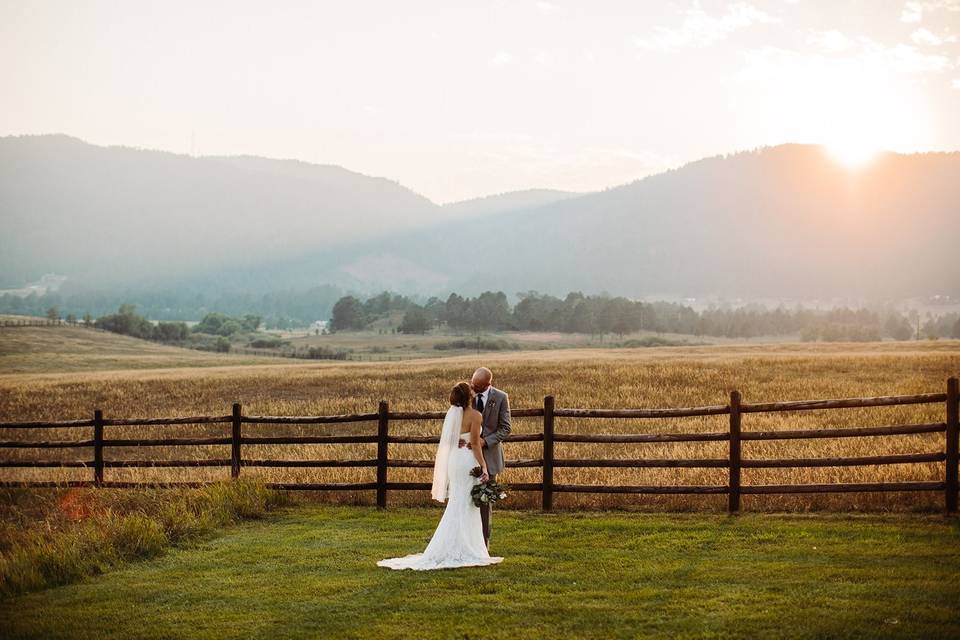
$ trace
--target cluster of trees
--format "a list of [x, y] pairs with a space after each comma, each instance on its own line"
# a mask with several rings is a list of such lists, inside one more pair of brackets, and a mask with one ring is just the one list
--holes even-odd
[[943, 337], [960, 338], [960, 314], [929, 315], [921, 328], [919, 315], [914, 311], [905, 315], [890, 307], [851, 309], [845, 307], [823, 311], [801, 307], [769, 310], [759, 304], [735, 308], [709, 308], [699, 312], [688, 306], [669, 302], [643, 302], [603, 295], [587, 296], [580, 292], [571, 292], [564, 298], [531, 291], [518, 294], [520, 301], [511, 309], [504, 292], [485, 292], [474, 298], [451, 294], [445, 302], [435, 297], [420, 305], [407, 298], [383, 293], [364, 302], [353, 296], [344, 296], [334, 306], [330, 326], [332, 331], [366, 329], [374, 322], [398, 311], [405, 312], [397, 330], [404, 333], [422, 333], [444, 326], [457, 331], [504, 330], [537, 331], [624, 335], [640, 331], [737, 338], [799, 334], [803, 340], [876, 340], [886, 337], [902, 340], [918, 337], [931, 338]]
[[193, 333], [203, 333], [222, 336], [229, 336], [242, 331], [256, 331], [262, 322], [262, 316], [251, 314], [246, 314], [241, 317], [235, 318], [219, 312], [213, 312], [205, 315], [201, 321], [192, 328]]
[[41, 294], [34, 292], [26, 296], [9, 293], [0, 294], [0, 313], [35, 316], [43, 316], [51, 308], [55, 308], [65, 316], [81, 317], [85, 314], [97, 317], [111, 313], [122, 304], [131, 303], [146, 317], [156, 320], [193, 320], [215, 310], [229, 315], [260, 314], [266, 329], [305, 327], [318, 318], [329, 317], [334, 303], [346, 292], [329, 284], [298, 290], [273, 291], [265, 293], [231, 290], [217, 286], [158, 289], [128, 289], [116, 290], [82, 289], [67, 280], [59, 291], [51, 291]]
[[[92, 325], [108, 331], [139, 338], [167, 343], [177, 343], [185, 341], [189, 335], [188, 326], [183, 322], [160, 322], [156, 325], [135, 312], [136, 307], [132, 304], [121, 304], [117, 313], [101, 316]], [[85, 323], [88, 324], [89, 314], [85, 319]]]
[[94, 321], [89, 313], [85, 314], [82, 321], [79, 321], [74, 314], [67, 314], [66, 318], [62, 318], [59, 309], [56, 307], [51, 307], [46, 310], [45, 316], [48, 321], [55, 323], [65, 322], [68, 324], [75, 325], [82, 324], [86, 326], [93, 326]]
[[333, 306], [330, 327], [331, 331], [350, 330], [363, 330], [376, 321], [390, 316], [393, 312], [409, 310], [417, 306], [408, 297], [384, 292], [363, 302], [351, 295], [341, 297]]
[[[239, 332], [255, 332], [263, 322], [261, 315], [250, 314], [234, 317], [218, 312], [207, 313], [202, 320], [191, 328], [184, 322], [173, 322], [161, 321], [155, 324], [136, 312], [136, 304], [125, 303], [120, 305], [116, 313], [104, 315], [94, 320], [88, 312], [80, 322], [72, 313], [62, 318], [59, 309], [55, 306], [47, 309], [45, 315], [48, 320], [93, 327], [132, 337], [204, 350], [227, 352], [231, 350], [230, 337]], [[256, 338], [249, 345], [253, 347], [266, 348], [277, 348], [285, 344], [278, 337]], [[320, 358], [332, 357], [322, 349], [303, 357]], [[336, 357], [343, 358], [340, 354], [332, 354]]]
[[[563, 298], [531, 291], [518, 293], [519, 302], [511, 308], [505, 293], [488, 291], [472, 298], [453, 293], [444, 300], [432, 296], [424, 304], [402, 295], [385, 292], [364, 300], [350, 295], [340, 297], [331, 307], [330, 331], [369, 329], [376, 322], [381, 330], [420, 334], [441, 327], [467, 332], [513, 330], [627, 335], [638, 331], [738, 338], [799, 334], [803, 340], [858, 340], [932, 338], [960, 338], [960, 313], [927, 315], [922, 319], [915, 310], [904, 314], [889, 306], [873, 308], [818, 310], [801, 307], [769, 309], [757, 304], [736, 308], [709, 308], [698, 312], [689, 306], [668, 302], [643, 302], [605, 295], [589, 296], [573, 291]], [[137, 305], [124, 302], [117, 313], [103, 315], [95, 321], [87, 311], [80, 322], [74, 312], [66, 313], [66, 323], [79, 323], [142, 338], [172, 343], [186, 341], [190, 333], [185, 323], [162, 321], [155, 325], [133, 311]], [[303, 326], [319, 316], [308, 316], [308, 322], [298, 323], [288, 320], [278, 323], [251, 312], [234, 315], [219, 311], [207, 312], [191, 332], [226, 338], [211, 346], [221, 350], [229, 350], [229, 337], [241, 331], [255, 332], [259, 327]], [[0, 312], [11, 297], [34, 304], [40, 299], [53, 300], [56, 295], [18, 297], [7, 294], [0, 296]], [[63, 315], [56, 304], [26, 314], [44, 316], [58, 322]], [[8, 312], [25, 314], [22, 304], [15, 307]]]
[[[85, 316], [84, 323], [109, 331], [138, 338], [166, 343], [176, 343], [182, 345], [190, 340], [192, 334], [208, 334], [216, 336], [216, 340], [196, 341], [190, 345], [196, 348], [224, 352], [230, 351], [231, 346], [229, 336], [240, 331], [256, 331], [263, 319], [258, 315], [247, 314], [239, 318], [234, 318], [218, 312], [208, 314], [190, 330], [185, 322], [171, 322], [161, 321], [156, 324], [136, 313], [136, 304], [121, 304], [117, 313], [101, 316], [91, 323], [89, 315]], [[50, 308], [47, 315], [59, 317], [58, 309]], [[71, 321], [68, 315], [67, 322]]]

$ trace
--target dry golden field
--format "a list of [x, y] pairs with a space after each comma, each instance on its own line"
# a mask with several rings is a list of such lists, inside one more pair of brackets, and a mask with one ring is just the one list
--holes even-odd
[[[654, 408], [727, 404], [730, 390], [740, 389], [745, 403], [942, 392], [949, 376], [960, 376], [960, 340], [939, 342], [745, 345], [520, 352], [391, 363], [314, 362], [243, 365], [222, 358], [163, 365], [155, 352], [148, 359], [150, 364], [167, 368], [144, 368], [132, 355], [115, 368], [61, 371], [53, 348], [33, 357], [16, 356], [29, 372], [0, 371], [0, 421], [86, 419], [99, 407], [107, 418], [229, 414], [232, 402], [241, 402], [247, 415], [312, 415], [373, 412], [381, 398], [395, 411], [444, 410], [449, 387], [482, 364], [494, 370], [494, 384], [510, 394], [512, 408], [541, 407], [544, 395], [554, 394], [558, 408]], [[943, 433], [898, 436], [743, 442], [743, 459], [853, 456], [944, 451]], [[782, 413], [748, 413], [743, 416], [743, 431], [942, 422], [946, 410], [943, 404], [837, 409]], [[937, 510], [943, 507], [942, 492], [913, 493], [746, 495], [741, 499], [744, 510], [864, 509]], [[870, 466], [742, 470], [742, 484], [869, 482], [943, 479], [943, 462]], [[727, 484], [727, 469], [690, 469], [556, 468], [554, 483], [597, 484]], [[555, 443], [556, 458], [726, 458], [727, 442], [617, 444]], [[728, 415], [647, 420], [557, 418], [556, 433], [632, 433], [726, 431]], [[594, 507], [724, 510], [727, 496], [560, 494], [554, 498], [556, 508]], [[322, 445], [243, 445], [243, 457], [285, 459], [376, 458], [376, 444]], [[283, 469], [244, 467], [241, 472], [279, 482], [366, 482], [376, 480], [374, 467]], [[107, 468], [105, 480], [197, 480], [229, 477], [229, 468]], [[105, 459], [182, 458], [229, 458], [229, 445], [108, 449]], [[376, 422], [323, 425], [244, 425], [244, 435], [375, 434]], [[106, 437], [228, 436], [229, 424], [150, 427], [105, 426]], [[92, 469], [3, 469], [0, 480], [91, 479]], [[92, 449], [1, 449], [2, 459], [92, 459]], [[1, 439], [76, 439], [90, 437], [91, 428], [64, 430], [0, 430]], [[436, 435], [440, 421], [392, 421], [391, 434]], [[433, 459], [434, 445], [390, 444], [389, 457]], [[317, 494], [317, 500], [373, 505], [374, 491]], [[505, 444], [507, 459], [541, 458], [541, 442]], [[389, 469], [389, 482], [429, 482], [430, 469]], [[539, 482], [540, 468], [512, 468], [500, 476], [503, 482]], [[389, 504], [428, 504], [427, 491], [391, 492]], [[515, 492], [504, 507], [537, 507], [540, 494]], [[515, 418], [514, 433], [541, 432], [542, 418]], [[0, 332], [0, 352], [9, 356], [15, 349]]]
[[[288, 362], [284, 359], [235, 354], [208, 352], [174, 347], [92, 328], [61, 326], [57, 327], [14, 327], [0, 328], [0, 374], [58, 372], [115, 369], [132, 369], [249, 364], [259, 362]], [[18, 316], [0, 316], [0, 319], [18, 319]]]

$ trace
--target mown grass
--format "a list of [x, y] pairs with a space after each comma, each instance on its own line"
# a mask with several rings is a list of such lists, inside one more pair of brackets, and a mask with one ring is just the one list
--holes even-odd
[[262, 481], [242, 479], [235, 482], [221, 482], [200, 488], [154, 489], [145, 490], [75, 489], [54, 490], [4, 489], [0, 493], [0, 595], [7, 596], [64, 584], [107, 571], [129, 560], [150, 558], [161, 554], [170, 546], [187, 544], [200, 539], [223, 527], [245, 519], [263, 517], [268, 511], [288, 503], [287, 494], [267, 490]]
[[492, 553], [506, 557], [502, 565], [430, 572], [393, 571], [375, 566], [378, 559], [423, 550], [439, 518], [441, 509], [402, 508], [380, 511], [370, 508], [315, 506], [290, 510], [233, 527], [218, 537], [72, 585], [0, 601], [0, 614], [7, 638], [318, 638], [512, 638], [576, 637], [591, 638], [677, 637], [809, 638], [836, 637], [946, 638], [960, 636], [960, 529], [957, 524], [936, 516], [744, 515], [581, 513], [551, 514], [498, 510], [493, 521]]

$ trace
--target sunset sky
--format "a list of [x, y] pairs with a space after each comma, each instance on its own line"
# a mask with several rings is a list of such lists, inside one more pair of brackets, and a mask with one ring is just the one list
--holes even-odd
[[703, 157], [787, 142], [825, 143], [851, 168], [877, 149], [913, 151], [960, 149], [960, 0], [828, 2], [792, 0], [637, 2], [508, 1], [492, 2], [186, 2], [2, 0], [0, 14], [0, 135], [66, 133], [96, 144], [134, 146], [201, 155], [248, 154], [340, 165], [352, 170], [393, 179], [439, 203], [530, 187], [591, 191], [626, 182]]

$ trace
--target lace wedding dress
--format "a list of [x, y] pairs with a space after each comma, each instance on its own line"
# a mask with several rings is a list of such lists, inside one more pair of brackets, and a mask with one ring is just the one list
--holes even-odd
[[448, 498], [443, 515], [424, 552], [377, 561], [378, 566], [399, 569], [425, 570], [487, 565], [501, 562], [504, 558], [490, 556], [484, 541], [479, 508], [473, 504], [471, 489], [480, 480], [470, 475], [470, 470], [478, 465], [471, 449], [457, 447], [457, 440], [469, 441], [469, 433], [459, 434], [463, 411], [461, 407], [451, 406], [446, 418], [437, 454], [432, 495], [439, 501]]

